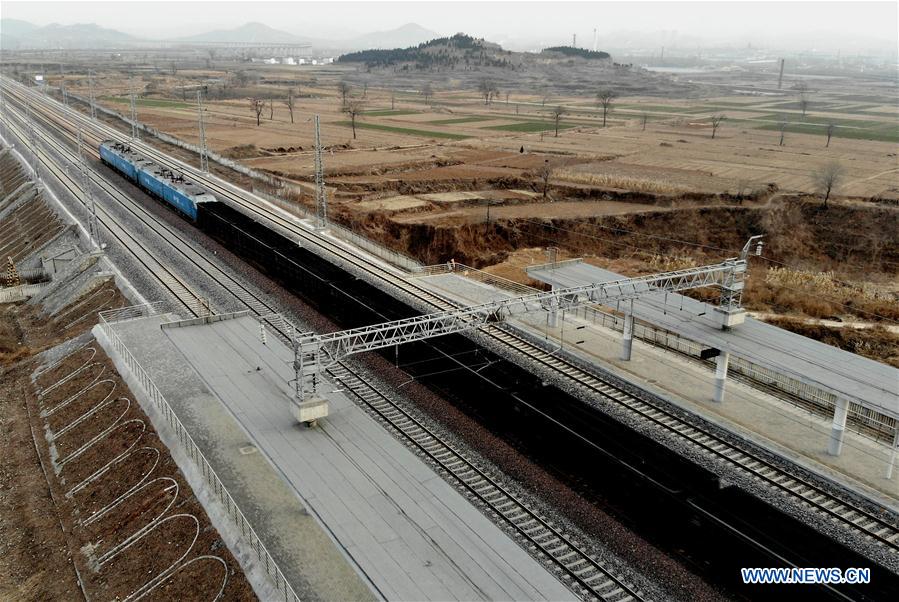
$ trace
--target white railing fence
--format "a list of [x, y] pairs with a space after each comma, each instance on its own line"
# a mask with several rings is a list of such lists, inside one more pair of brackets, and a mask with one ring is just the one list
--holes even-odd
[[258, 536], [224, 485], [153, 381], [118, 336], [113, 326], [118, 321], [145, 318], [156, 314], [155, 307], [159, 303], [155, 303], [108, 311], [100, 313], [100, 325], [102, 330], [125, 363], [147, 393], [155, 408], [164, 419], [188, 456], [198, 469], [210, 491], [215, 495], [226, 511], [228, 516], [239, 531], [241, 536], [254, 552], [260, 566], [271, 579], [277, 591], [282, 594], [284, 602], [301, 602], [299, 598], [271, 555]]

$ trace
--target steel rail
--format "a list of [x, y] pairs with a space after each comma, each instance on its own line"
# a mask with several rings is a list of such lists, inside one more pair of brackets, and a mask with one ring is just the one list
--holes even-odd
[[[634, 386], [614, 381], [610, 375], [598, 375], [559, 355], [550, 356], [545, 350], [520, 336], [490, 325], [481, 331], [497, 343], [530, 360], [537, 361], [554, 374], [580, 385], [627, 410], [640, 419], [655, 426], [742, 471], [780, 492], [788, 494], [801, 505], [813, 509], [827, 520], [838, 520], [844, 527], [899, 554], [899, 529], [894, 521], [878, 516], [844, 498], [840, 498], [808, 479], [776, 465], [746, 444], [738, 445], [721, 437], [710, 426], [689, 424], [665, 406], [665, 402]], [[372, 262], [364, 254], [351, 252], [343, 246], [301, 226], [265, 206], [263, 199], [254, 199], [252, 194], [201, 173], [185, 163], [169, 158], [143, 141], [140, 147], [149, 149], [148, 156], [169, 167], [189, 172], [194, 179], [202, 182], [213, 193], [223, 195], [231, 201], [304, 239], [426, 304], [441, 310], [455, 309], [459, 305], [426, 289], [382, 266]], [[104, 136], [124, 140], [128, 137], [104, 124], [95, 124], [76, 110], [77, 118], [100, 128]]]

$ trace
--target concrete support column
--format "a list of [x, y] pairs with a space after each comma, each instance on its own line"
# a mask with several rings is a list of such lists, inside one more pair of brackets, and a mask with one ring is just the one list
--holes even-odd
[[897, 425], [892, 444], [890, 455], [885, 474], [885, 478], [889, 480], [892, 478], [893, 469], [896, 461], [897, 453], [899, 450], [899, 425]]
[[631, 301], [631, 306], [625, 315], [621, 355], [621, 359], [627, 361], [631, 360], [632, 349], [634, 320], [632, 311], [633, 307]]
[[723, 401], [724, 397], [729, 361], [729, 353], [727, 352], [721, 351], [717, 357], [716, 364], [714, 401], [719, 403]]
[[841, 398], [836, 398], [835, 409], [831, 435], [827, 453], [833, 456], [840, 456], [848, 414], [848, 400]]

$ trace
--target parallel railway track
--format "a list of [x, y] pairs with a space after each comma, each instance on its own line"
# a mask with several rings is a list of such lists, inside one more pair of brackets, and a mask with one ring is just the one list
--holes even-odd
[[[353, 371], [347, 363], [341, 362], [332, 368], [331, 376], [348, 389], [354, 398], [410, 445], [447, 474], [452, 483], [475, 500], [533, 554], [552, 567], [563, 582], [583, 598], [621, 602], [645, 599], [639, 591], [569, 539], [549, 521], [520, 500], [496, 479], [488, 475], [462, 453], [443, 440], [391, 399]], [[229, 275], [207, 259], [182, 236], [118, 190], [107, 180], [95, 172], [92, 181], [122, 205], [135, 217], [164, 239], [188, 261], [217, 282], [260, 318], [276, 311]], [[193, 316], [202, 315], [203, 309], [196, 306], [200, 297], [185, 286], [180, 288], [168, 287], [167, 283], [178, 276], [159, 262], [144, 263], [141, 259], [145, 248], [135, 237], [115, 237], [124, 245], [134, 245], [141, 252], [135, 255], [148, 270]], [[77, 183], [55, 164], [44, 150], [37, 153], [45, 167], [77, 198], [81, 198], [81, 190]], [[39, 139], [61, 156], [74, 160], [74, 152], [42, 131]], [[104, 210], [98, 206], [98, 217], [110, 232], [122, 230]], [[288, 342], [291, 335], [285, 325], [270, 321], [272, 330]], [[12, 125], [18, 136], [25, 134], [20, 127]]]
[[[621, 408], [640, 420], [664, 431], [787, 496], [800, 505], [814, 511], [831, 524], [837, 524], [894, 554], [899, 553], [899, 527], [895, 518], [879, 516], [846, 499], [840, 498], [808, 479], [786, 471], [749, 445], [738, 446], [719, 435], [710, 427], [688, 423], [666, 407], [663, 402], [611, 378], [586, 369], [563, 357], [553, 355], [509, 329], [491, 326], [482, 330], [483, 334], [530, 361], [536, 362], [555, 374]], [[439, 310], [454, 308], [455, 304], [403, 276], [400, 272], [372, 262], [363, 254], [354, 252], [330, 239], [302, 226], [268, 206], [262, 199], [200, 172], [195, 168], [170, 158], [146, 143], [133, 143], [141, 152], [167, 167], [186, 172], [220, 198], [297, 236], [356, 269], [365, 271], [383, 283], [415, 298], [424, 305]], [[14, 89], [16, 95], [31, 94], [33, 104], [38, 105], [63, 127], [83, 127], [99, 140], [107, 138], [128, 141], [127, 137], [110, 126], [92, 121], [78, 112], [30, 92]], [[357, 385], [346, 382], [346, 386], [376, 413], [378, 409], [356, 391]]]

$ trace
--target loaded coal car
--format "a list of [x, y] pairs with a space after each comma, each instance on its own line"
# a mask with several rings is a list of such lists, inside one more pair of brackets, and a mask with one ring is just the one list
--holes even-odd
[[182, 173], [168, 169], [143, 156], [126, 144], [110, 140], [100, 142], [99, 150], [102, 161], [151, 195], [163, 201], [192, 221], [197, 222], [198, 209], [203, 203], [216, 203], [216, 198], [197, 183], [191, 181]]

